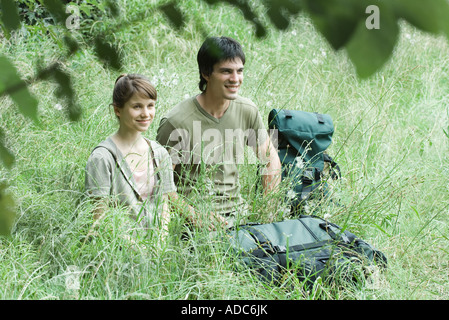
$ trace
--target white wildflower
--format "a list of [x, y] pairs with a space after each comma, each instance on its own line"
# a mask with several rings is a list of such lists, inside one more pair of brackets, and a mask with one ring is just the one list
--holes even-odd
[[290, 189], [287, 193], [287, 198], [292, 199], [294, 199], [296, 196], [296, 192], [294, 190]]
[[304, 163], [302, 158], [300, 157], [296, 157], [295, 160], [296, 161], [296, 165], [295, 166], [299, 169], [303, 169], [304, 167]]
[[61, 111], [63, 108], [61, 104], [58, 103], [54, 105], [54, 109], [59, 110], [57, 111]]

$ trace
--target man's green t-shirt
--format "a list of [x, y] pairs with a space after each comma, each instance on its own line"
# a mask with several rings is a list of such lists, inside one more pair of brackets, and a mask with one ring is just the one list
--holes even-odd
[[161, 145], [166, 146], [175, 166], [175, 172], [174, 177], [179, 193], [193, 200], [197, 197], [201, 196], [201, 201], [195, 204], [203, 203], [207, 209], [224, 215], [245, 210], [246, 205], [240, 193], [238, 166], [245, 163], [245, 145], [255, 148], [265, 142], [268, 136], [258, 109], [251, 100], [241, 97], [231, 101], [228, 108], [220, 119], [213, 117], [202, 108], [194, 96], [180, 103], [171, 110], [162, 118], [159, 126], [156, 139]]

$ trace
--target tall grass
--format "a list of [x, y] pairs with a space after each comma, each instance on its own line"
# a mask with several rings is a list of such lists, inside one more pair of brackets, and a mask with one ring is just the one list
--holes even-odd
[[[1, 98], [0, 123], [7, 136], [7, 145], [16, 155], [16, 165], [9, 171], [0, 168], [1, 176], [7, 180], [18, 204], [18, 218], [11, 238], [0, 238], [0, 299], [353, 299], [445, 299], [449, 298], [447, 255], [449, 250], [448, 233], [448, 139], [442, 130], [448, 128], [449, 77], [448, 48], [445, 39], [426, 36], [407, 25], [401, 25], [401, 38], [389, 63], [378, 73], [366, 80], [357, 79], [353, 68], [344, 52], [334, 52], [319, 35], [306, 17], [300, 17], [286, 32], [271, 31], [265, 39], [255, 39], [252, 28], [234, 8], [224, 5], [209, 7], [201, 2], [190, 0], [181, 4], [189, 22], [179, 34], [167, 25], [162, 15], [156, 14], [113, 35], [125, 57], [125, 72], [143, 73], [154, 80], [159, 94], [156, 119], [147, 135], [154, 139], [160, 117], [184, 97], [197, 93], [196, 53], [203, 39], [202, 31], [235, 37], [243, 44], [247, 57], [243, 93], [258, 105], [265, 121], [272, 107], [330, 113], [336, 128], [333, 143], [329, 151], [342, 168], [343, 178], [333, 186], [334, 196], [345, 205], [330, 212], [331, 221], [349, 228], [384, 252], [390, 261], [385, 280], [377, 290], [361, 287], [335, 288], [318, 283], [307, 292], [293, 275], [287, 278], [285, 286], [278, 288], [265, 286], [247, 270], [236, 271], [233, 261], [201, 230], [194, 232], [188, 240], [181, 240], [182, 220], [174, 218], [171, 228], [171, 241], [166, 245], [138, 238], [133, 244], [123, 236], [126, 220], [121, 209], [113, 209], [93, 240], [85, 241], [92, 222], [91, 205], [83, 196], [84, 166], [92, 148], [117, 129], [117, 123], [108, 105], [117, 73], [104, 69], [89, 49], [78, 53], [65, 65], [72, 75], [84, 116], [79, 122], [70, 123], [56, 104], [64, 104], [53, 97], [54, 85], [41, 82], [32, 85], [31, 90], [39, 99], [40, 126], [36, 126], [19, 114], [8, 98]], [[2, 39], [0, 51], [12, 59], [23, 75], [30, 75], [37, 60], [51, 61], [58, 53], [57, 45], [45, 35], [22, 32], [8, 40]], [[257, 168], [253, 165], [241, 165], [242, 187], [245, 196], [263, 221], [268, 200], [254, 194]], [[146, 6], [146, 1], [123, 1], [122, 16], [129, 17]]]

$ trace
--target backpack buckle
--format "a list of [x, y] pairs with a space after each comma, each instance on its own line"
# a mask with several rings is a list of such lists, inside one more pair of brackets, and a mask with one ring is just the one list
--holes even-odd
[[303, 182], [306, 184], [310, 184], [314, 181], [316, 180], [315, 177], [313, 168], [306, 168], [303, 172]]
[[274, 247], [273, 245], [273, 249], [274, 249], [276, 253], [282, 253], [287, 251], [287, 250], [286, 246], [279, 245], [275, 245]]

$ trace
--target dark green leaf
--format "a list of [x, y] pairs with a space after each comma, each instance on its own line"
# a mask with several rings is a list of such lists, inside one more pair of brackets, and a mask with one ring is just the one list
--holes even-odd
[[272, 22], [276, 27], [276, 28], [280, 30], [284, 30], [288, 28], [290, 21], [283, 14], [279, 8], [280, 7], [271, 7], [267, 10], [267, 14]]
[[119, 7], [116, 1], [114, 0], [108, 0], [106, 4], [107, 7], [111, 13], [112, 16], [114, 17], [118, 17], [120, 13]]
[[75, 53], [79, 48], [78, 42], [72, 37], [67, 35], [65, 36], [64, 37], [64, 42], [66, 45], [69, 51], [69, 56]]
[[265, 37], [267, 32], [266, 31], [265, 27], [259, 22], [257, 21], [255, 21], [253, 22], [256, 30], [255, 31], [256, 37], [261, 38]]
[[38, 123], [37, 111], [38, 109], [38, 100], [29, 92], [25, 82], [21, 81], [22, 83], [18, 85], [22, 88], [9, 93], [13, 101], [18, 105], [20, 113], [21, 113], [31, 119], [36, 123]]
[[6, 168], [10, 169], [14, 163], [15, 159], [14, 155], [0, 142], [0, 159], [3, 164]]
[[446, 36], [446, 37], [449, 41], [449, 6], [445, 4], [446, 5], [443, 5], [441, 9], [438, 13], [438, 19], [440, 24], [441, 30]]
[[239, 9], [242, 13], [244, 18], [255, 26], [255, 33], [258, 38], [263, 38], [266, 34], [266, 30], [265, 28], [259, 20], [258, 18], [249, 5], [247, 1], [231, 0], [223, 0], [222, 2], [228, 3], [233, 6], [234, 6]]
[[424, 31], [437, 34], [442, 31], [449, 18], [449, 2], [446, 0], [433, 0], [429, 1], [417, 0], [396, 0], [391, 3], [394, 3], [396, 15], [404, 19], [416, 27]]
[[213, 5], [217, 3], [223, 1], [221, 0], [202, 0], [205, 1], [207, 4], [212, 5]]
[[179, 30], [183, 26], [185, 19], [182, 13], [177, 6], [174, 0], [172, 2], [162, 5], [159, 8], [166, 16], [170, 22], [174, 25], [175, 28]]
[[287, 29], [293, 16], [299, 13], [301, 9], [300, 2], [291, 0], [264, 0], [268, 8], [267, 13], [270, 19], [273, 23], [278, 29], [283, 30]]
[[95, 45], [95, 50], [98, 57], [98, 58], [109, 66], [117, 70], [119, 70], [120, 69], [122, 65], [121, 58], [116, 47], [111, 46], [109, 43], [102, 41], [104, 40], [100, 37], [102, 36], [98, 36], [94, 39]]
[[302, 10], [300, 1], [296, 0], [272, 0], [270, 1], [278, 3], [279, 6], [285, 8], [291, 15], [295, 15], [297, 14]]
[[69, 118], [70, 120], [75, 121], [79, 120], [81, 114], [81, 110], [75, 102], [75, 94], [73, 89], [70, 75], [59, 68], [53, 68], [53, 76], [58, 85], [58, 89], [56, 91], [56, 96], [60, 98], [64, 98], [67, 103], [68, 107], [67, 109]]
[[367, 28], [365, 20], [360, 21], [355, 32], [345, 47], [351, 60], [354, 64], [360, 77], [365, 78], [371, 75], [380, 69], [390, 57], [392, 53], [398, 37], [399, 29], [397, 22], [392, 9], [389, 5], [379, 6], [380, 13], [380, 17], [379, 29], [371, 29]]
[[10, 31], [18, 29], [20, 26], [20, 19], [17, 6], [15, 2], [12, 0], [0, 0], [0, 2], [2, 10], [2, 16], [1, 16], [4, 26]]
[[15, 219], [16, 214], [15, 211], [15, 204], [12, 195], [6, 192], [7, 185], [4, 183], [0, 183], [0, 235], [9, 236], [11, 232]]
[[65, 10], [65, 6], [64, 6], [62, 1], [58, 0], [43, 0], [44, 5], [58, 23], [65, 25], [67, 19], [69, 15]]
[[13, 154], [5, 147], [4, 143], [5, 137], [3, 132], [1, 128], [0, 129], [0, 159], [5, 166], [5, 167], [10, 168], [11, 168], [15, 160], [15, 158]]
[[359, 22], [364, 17], [365, 9], [362, 4], [365, 1], [337, 0], [305, 0], [305, 6], [317, 28], [336, 51], [341, 48], [349, 41]]
[[75, 121], [79, 120], [81, 113], [81, 109], [76, 102], [75, 92], [73, 88], [70, 74], [61, 69], [59, 64], [55, 63], [39, 72], [39, 80], [54, 80], [58, 86], [55, 92], [56, 97], [60, 98], [65, 100], [67, 106], [67, 110], [68, 114], [70, 120]]
[[29, 92], [26, 84], [19, 76], [16, 69], [10, 61], [4, 56], [0, 56], [0, 95], [8, 93], [12, 99], [18, 106], [20, 113], [38, 123], [37, 112], [38, 102], [34, 96]]

